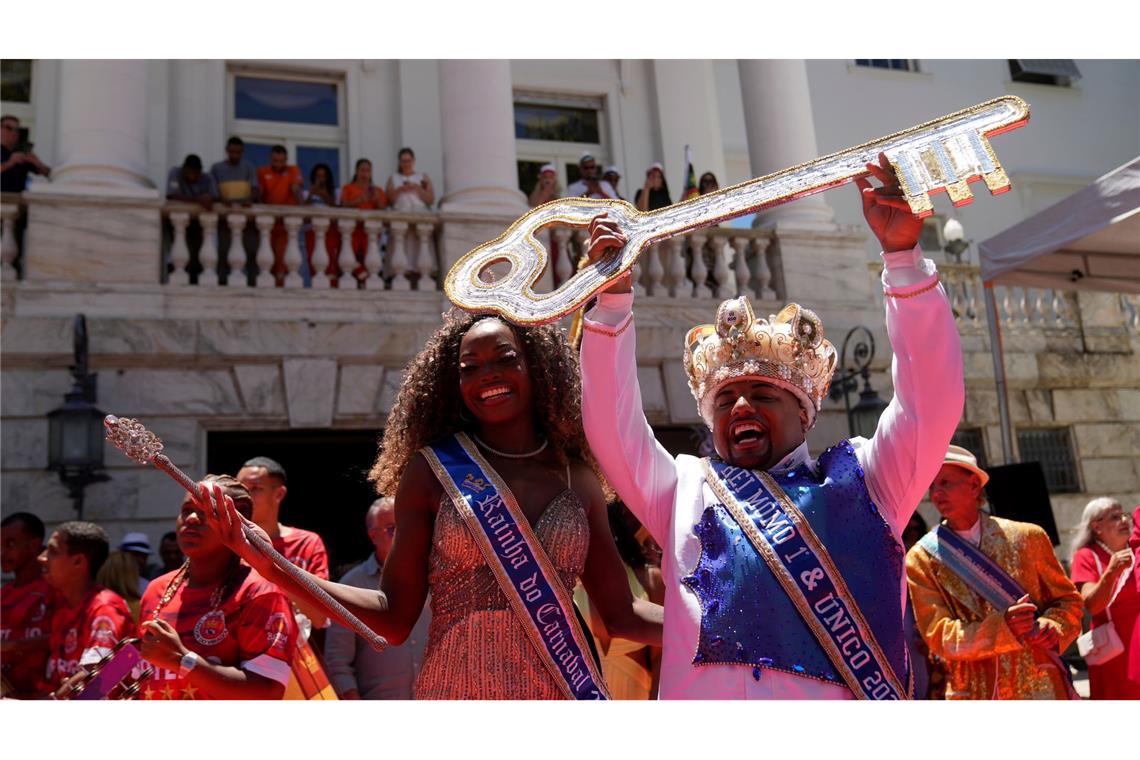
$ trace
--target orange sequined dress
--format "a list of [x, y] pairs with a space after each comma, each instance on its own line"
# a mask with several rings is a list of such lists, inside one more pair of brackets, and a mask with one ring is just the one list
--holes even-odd
[[[436, 516], [429, 565], [429, 583], [432, 616], [423, 664], [415, 685], [415, 699], [564, 699], [563, 695], [535, 651], [462, 518], [445, 495]], [[586, 561], [590, 534], [585, 509], [573, 491], [565, 490], [551, 501], [534, 526], [534, 532], [568, 590], [573, 589]]]

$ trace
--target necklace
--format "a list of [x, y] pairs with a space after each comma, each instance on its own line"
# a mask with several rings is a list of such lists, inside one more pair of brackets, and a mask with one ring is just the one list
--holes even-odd
[[[155, 609], [152, 614], [152, 620], [157, 620], [160, 613], [170, 601], [178, 590], [187, 581], [189, 568], [189, 559], [187, 559], [180, 568], [178, 572], [168, 585]], [[232, 569], [212, 593], [210, 599], [210, 612], [218, 608], [227, 589], [230, 578], [233, 574]]]
[[151, 621], [157, 621], [162, 610], [170, 601], [179, 588], [185, 581], [188, 575], [189, 563], [189, 558], [183, 563], [178, 572], [168, 585], [152, 614]]
[[523, 459], [535, 456], [545, 450], [549, 442], [549, 439], [545, 439], [540, 446], [532, 451], [518, 454], [508, 453], [500, 451], [488, 445], [476, 435], [473, 432], [471, 435], [477, 443], [491, 453], [504, 458], [513, 459]]

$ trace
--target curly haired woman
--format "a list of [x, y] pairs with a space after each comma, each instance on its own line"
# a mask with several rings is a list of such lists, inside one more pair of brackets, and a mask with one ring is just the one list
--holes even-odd
[[[380, 454], [370, 474], [380, 494], [396, 496], [396, 535], [377, 592], [317, 580], [318, 584], [392, 644], [402, 643], [415, 623], [430, 592], [433, 616], [424, 661], [415, 689], [416, 699], [557, 699], [568, 695], [517, 607], [498, 582], [504, 571], [489, 565], [476, 530], [455, 502], [435, 459], [434, 448], [460, 441], [516, 508], [522, 535], [531, 532], [548, 557], [553, 582], [571, 590], [579, 577], [612, 635], [660, 647], [662, 607], [633, 599], [608, 526], [605, 497], [581, 425], [580, 387], [577, 357], [555, 326], [516, 328], [496, 318], [452, 312], [410, 365], [386, 426]], [[222, 506], [216, 516], [235, 551], [292, 596], [307, 599], [307, 591], [275, 568], [243, 539], [238, 515], [217, 491], [203, 496]]]

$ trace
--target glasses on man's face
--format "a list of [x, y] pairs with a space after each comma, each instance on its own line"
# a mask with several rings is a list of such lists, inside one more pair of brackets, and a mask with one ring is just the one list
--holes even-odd
[[384, 532], [389, 538], [393, 537], [396, 531], [396, 527], [393, 523], [393, 525], [385, 526]]
[[0, 125], [4, 130], [11, 131], [18, 131], [18, 127], [12, 125], [7, 123], [3, 123], [5, 124]]

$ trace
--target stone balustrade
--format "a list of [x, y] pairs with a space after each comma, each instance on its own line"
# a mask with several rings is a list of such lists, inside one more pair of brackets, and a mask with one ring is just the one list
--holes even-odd
[[17, 280], [18, 276], [18, 271], [15, 265], [20, 253], [17, 241], [16, 228], [19, 222], [23, 206], [21, 194], [17, 193], [4, 193], [0, 201], [0, 251], [0, 279], [5, 282]]
[[[1003, 330], [1019, 333], [1041, 332], [1052, 333], [1074, 333], [1080, 328], [1075, 292], [1062, 290], [999, 285], [994, 288], [997, 308]], [[941, 281], [949, 299], [960, 331], [964, 333], [979, 333], [987, 330], [983, 283], [979, 267], [974, 265], [939, 262], [938, 267]], [[882, 262], [870, 262], [869, 268], [876, 278], [882, 273]]]
[[[770, 231], [710, 226], [654, 244], [639, 257], [633, 268], [634, 285], [637, 296], [676, 300], [721, 300], [745, 294], [755, 301], [777, 301], [785, 298], [778, 263], [771, 260], [769, 249], [774, 235]], [[588, 236], [587, 231], [557, 228], [539, 235], [540, 239], [551, 253], [555, 286], [564, 281], [572, 274], [575, 262], [581, 261]]]
[[336, 288], [436, 291], [440, 286], [438, 239], [440, 217], [435, 214], [414, 214], [317, 207], [272, 206], [260, 205], [238, 208], [217, 207], [209, 212], [195, 204], [169, 203], [161, 208], [166, 230], [163, 246], [165, 281], [173, 285], [274, 287], [323, 289]]

